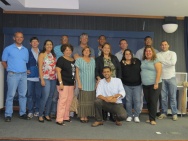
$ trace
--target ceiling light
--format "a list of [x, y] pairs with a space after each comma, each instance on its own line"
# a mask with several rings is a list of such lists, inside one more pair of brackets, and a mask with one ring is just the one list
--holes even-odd
[[165, 18], [164, 22], [162, 26], [163, 30], [167, 33], [173, 33], [177, 30], [178, 26], [176, 17], [165, 17]]

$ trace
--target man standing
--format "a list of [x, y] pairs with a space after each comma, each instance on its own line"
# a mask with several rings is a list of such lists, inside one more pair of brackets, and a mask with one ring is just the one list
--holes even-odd
[[[57, 61], [59, 57], [63, 56], [63, 53], [61, 51], [61, 46], [64, 44], [68, 44], [69, 43], [69, 39], [67, 35], [62, 35], [61, 38], [61, 44], [54, 47], [54, 51], [56, 55], [56, 57]], [[57, 90], [56, 88], [53, 96], [51, 110], [50, 117], [52, 118], [56, 118], [57, 107], [58, 95], [59, 95]]]
[[63, 53], [61, 51], [61, 46], [64, 44], [68, 44], [69, 43], [69, 39], [67, 35], [62, 35], [61, 38], [61, 44], [54, 47], [54, 51], [56, 55], [57, 60], [59, 60], [57, 59], [63, 55]]
[[104, 44], [105, 42], [106, 44], [106, 37], [104, 35], [100, 35], [98, 39], [98, 44], [99, 42], [98, 49], [98, 56], [100, 56], [101, 55], [102, 47]]
[[15, 95], [17, 88], [18, 90], [19, 100], [19, 104], [20, 108], [19, 113], [21, 119], [28, 119], [27, 115], [26, 114], [26, 105], [27, 97], [26, 99], [27, 85], [27, 70], [26, 63], [28, 63], [28, 59], [29, 57], [27, 48], [26, 48], [22, 45], [23, 39], [24, 41], [23, 33], [21, 32], [16, 32], [14, 35], [13, 39], [15, 42], [15, 43], [5, 48], [2, 55], [2, 63], [3, 67], [7, 70], [8, 74], [7, 75], [7, 85], [8, 89], [6, 97], [6, 101], [5, 106], [6, 106], [5, 113], [5, 122], [10, 122], [12, 117], [13, 111], [13, 99]]
[[[74, 48], [73, 52], [73, 56], [75, 60], [80, 57], [82, 56], [82, 49], [86, 48], [87, 46], [88, 48], [88, 34], [84, 33], [83, 32], [80, 36], [80, 46]], [[95, 53], [93, 49], [94, 48], [89, 47], [91, 51], [91, 57], [95, 57]]]
[[39, 43], [39, 41], [37, 37], [32, 37], [30, 40], [31, 49], [29, 49], [29, 60], [27, 64], [27, 85], [28, 89], [27, 98], [28, 118], [30, 118], [30, 120], [33, 116], [39, 116], [39, 109], [41, 93], [41, 85], [39, 81], [39, 77], [38, 62], [38, 57], [40, 52], [38, 47]]
[[[143, 50], [144, 52], [145, 46], [153, 46], [152, 45], [153, 42], [152, 37], [148, 36], [147, 35], [144, 39], [144, 44], [146, 45], [142, 48], [137, 51], [135, 57], [139, 59], [140, 60], [142, 60], [143, 54]], [[155, 52], [158, 53], [158, 50], [155, 49]]]
[[174, 121], [178, 120], [177, 113], [177, 104], [176, 97], [177, 87], [175, 75], [175, 65], [177, 61], [177, 57], [175, 52], [169, 50], [169, 46], [170, 47], [167, 41], [165, 41], [165, 40], [161, 42], [161, 47], [162, 51], [158, 53], [157, 52], [157, 57], [162, 64], [162, 77], [161, 75], [162, 81], [162, 89], [161, 93], [162, 107], [162, 114], [157, 118], [160, 119], [166, 118], [168, 107], [168, 96], [170, 99], [170, 105], [172, 113], [172, 118]]
[[128, 44], [127, 40], [123, 39], [122, 38], [119, 42], [119, 47], [120, 45], [121, 50], [114, 55], [118, 58], [119, 62], [122, 60], [123, 55], [124, 51], [128, 48]]
[[97, 87], [96, 94], [97, 99], [95, 101], [95, 117], [96, 121], [92, 124], [92, 127], [97, 127], [95, 126], [103, 125], [103, 121], [102, 110], [104, 110], [114, 114], [116, 118], [116, 122], [115, 122], [117, 126], [121, 126], [123, 124], [119, 121], [125, 120], [126, 118], [126, 112], [123, 106], [122, 102], [122, 98], [126, 97], [125, 96], [125, 91], [122, 83], [120, 79], [118, 78], [112, 78], [111, 75], [111, 68], [107, 66], [103, 68], [103, 72], [104, 78], [100, 80], [100, 81]]

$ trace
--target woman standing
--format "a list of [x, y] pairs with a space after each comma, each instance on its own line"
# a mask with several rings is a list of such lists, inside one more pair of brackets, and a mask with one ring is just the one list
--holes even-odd
[[[133, 58], [133, 55], [131, 51], [132, 50], [126, 49], [123, 54], [123, 57], [121, 61], [122, 77], [122, 82], [123, 82], [126, 93], [126, 109], [128, 116], [129, 117], [125, 120], [128, 122], [132, 121], [133, 116], [134, 115], [134, 120], [136, 123], [140, 122], [139, 117], [140, 112], [141, 98], [141, 90], [142, 92], [141, 83], [141, 78], [140, 74], [141, 70], [140, 65], [141, 67], [141, 62], [139, 59], [135, 58]], [[134, 114], [133, 114], [132, 111], [133, 107], [131, 106], [134, 105]]]
[[[109, 43], [105, 43], [102, 47], [102, 49], [101, 56], [100, 56], [96, 58], [96, 62], [95, 75], [97, 80], [97, 84], [101, 79], [105, 78], [104, 77], [102, 73], [103, 69], [105, 66], [109, 66], [111, 68], [112, 72], [112, 77], [122, 78], [121, 77], [121, 67], [119, 62], [116, 56], [112, 55], [111, 52], [111, 47]], [[103, 120], [107, 120], [107, 112], [103, 111]], [[110, 120], [115, 121], [112, 114], [110, 114]]]
[[49, 117], [50, 109], [51, 109], [52, 97], [54, 93], [55, 89], [56, 81], [56, 73], [55, 69], [56, 65], [56, 61], [55, 54], [53, 50], [53, 43], [51, 40], [47, 40], [44, 42], [44, 46], [43, 49], [40, 54], [38, 59], [39, 69], [39, 74], [42, 87], [42, 93], [40, 101], [39, 114], [39, 122], [44, 122], [43, 115], [44, 113], [44, 117], [47, 121], [51, 121], [51, 118]]
[[58, 78], [57, 83], [57, 89], [59, 93], [59, 97], [57, 107], [57, 114], [56, 123], [59, 125], [65, 125], [64, 122], [65, 121], [71, 122], [69, 115], [71, 103], [72, 103], [74, 91], [75, 77], [75, 64], [74, 66], [75, 61], [71, 56], [73, 49], [72, 45], [66, 44], [65, 44], [61, 46], [61, 51], [64, 55], [58, 59], [56, 67], [57, 75]]
[[150, 122], [150, 124], [154, 125], [156, 124], [155, 117], [156, 119], [157, 106], [157, 102], [159, 98], [159, 96], [161, 92], [162, 85], [161, 76], [162, 66], [158, 59], [156, 58], [156, 54], [152, 46], [146, 46], [143, 53], [143, 60], [141, 66], [141, 76], [143, 87], [144, 96], [147, 103], [147, 105], [149, 113], [149, 120], [145, 121], [148, 122]]
[[91, 56], [90, 58], [91, 52], [91, 51], [89, 47], [87, 47], [83, 49], [82, 52], [83, 57], [77, 59], [75, 64], [76, 66], [76, 76], [78, 84], [78, 88], [80, 89], [80, 92], [78, 96], [79, 105], [78, 110], [78, 117], [80, 117], [80, 122], [84, 123], [87, 122], [88, 122], [88, 116], [93, 116], [95, 115], [94, 104], [94, 100], [96, 99], [95, 86], [95, 61]]

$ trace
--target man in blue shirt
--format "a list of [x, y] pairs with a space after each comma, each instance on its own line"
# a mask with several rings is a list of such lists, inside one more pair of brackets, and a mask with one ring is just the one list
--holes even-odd
[[27, 83], [28, 90], [27, 97], [27, 102], [28, 114], [28, 118], [32, 119], [33, 115], [38, 117], [39, 115], [39, 109], [41, 93], [41, 89], [42, 87], [40, 82], [39, 81], [39, 75], [38, 62], [38, 58], [40, 51], [38, 47], [39, 45], [39, 41], [37, 37], [32, 37], [30, 40], [31, 48], [29, 50], [29, 60], [27, 64]]
[[61, 40], [61, 44], [54, 47], [54, 51], [56, 55], [56, 57], [57, 61], [59, 57], [63, 56], [63, 53], [61, 51], [61, 46], [64, 44], [68, 44], [69, 43], [69, 39], [67, 35], [62, 35]]
[[27, 70], [26, 63], [28, 63], [28, 60], [29, 56], [27, 48], [26, 48], [22, 45], [23, 39], [24, 41], [23, 33], [21, 32], [16, 32], [14, 35], [13, 40], [14, 38], [15, 43], [5, 48], [3, 52], [2, 59], [2, 63], [3, 67], [7, 70], [8, 74], [7, 75], [7, 85], [8, 89], [6, 99], [5, 108], [6, 106], [5, 113], [5, 122], [10, 122], [12, 117], [13, 109], [13, 99], [15, 95], [17, 88], [18, 90], [19, 100], [19, 104], [20, 108], [19, 113], [21, 119], [28, 119], [27, 115], [26, 114], [26, 105], [27, 97], [26, 99], [27, 85]]

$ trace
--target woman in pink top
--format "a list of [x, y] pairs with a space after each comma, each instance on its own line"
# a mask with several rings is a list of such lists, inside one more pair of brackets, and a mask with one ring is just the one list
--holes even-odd
[[42, 95], [40, 100], [39, 113], [39, 122], [44, 122], [43, 116], [47, 121], [51, 121], [51, 119], [49, 116], [50, 111], [51, 107], [52, 99], [56, 86], [56, 73], [55, 69], [56, 65], [56, 59], [55, 54], [53, 50], [53, 43], [51, 40], [47, 40], [44, 42], [44, 46], [43, 49], [40, 54], [38, 59], [39, 71], [39, 75], [42, 87]]

